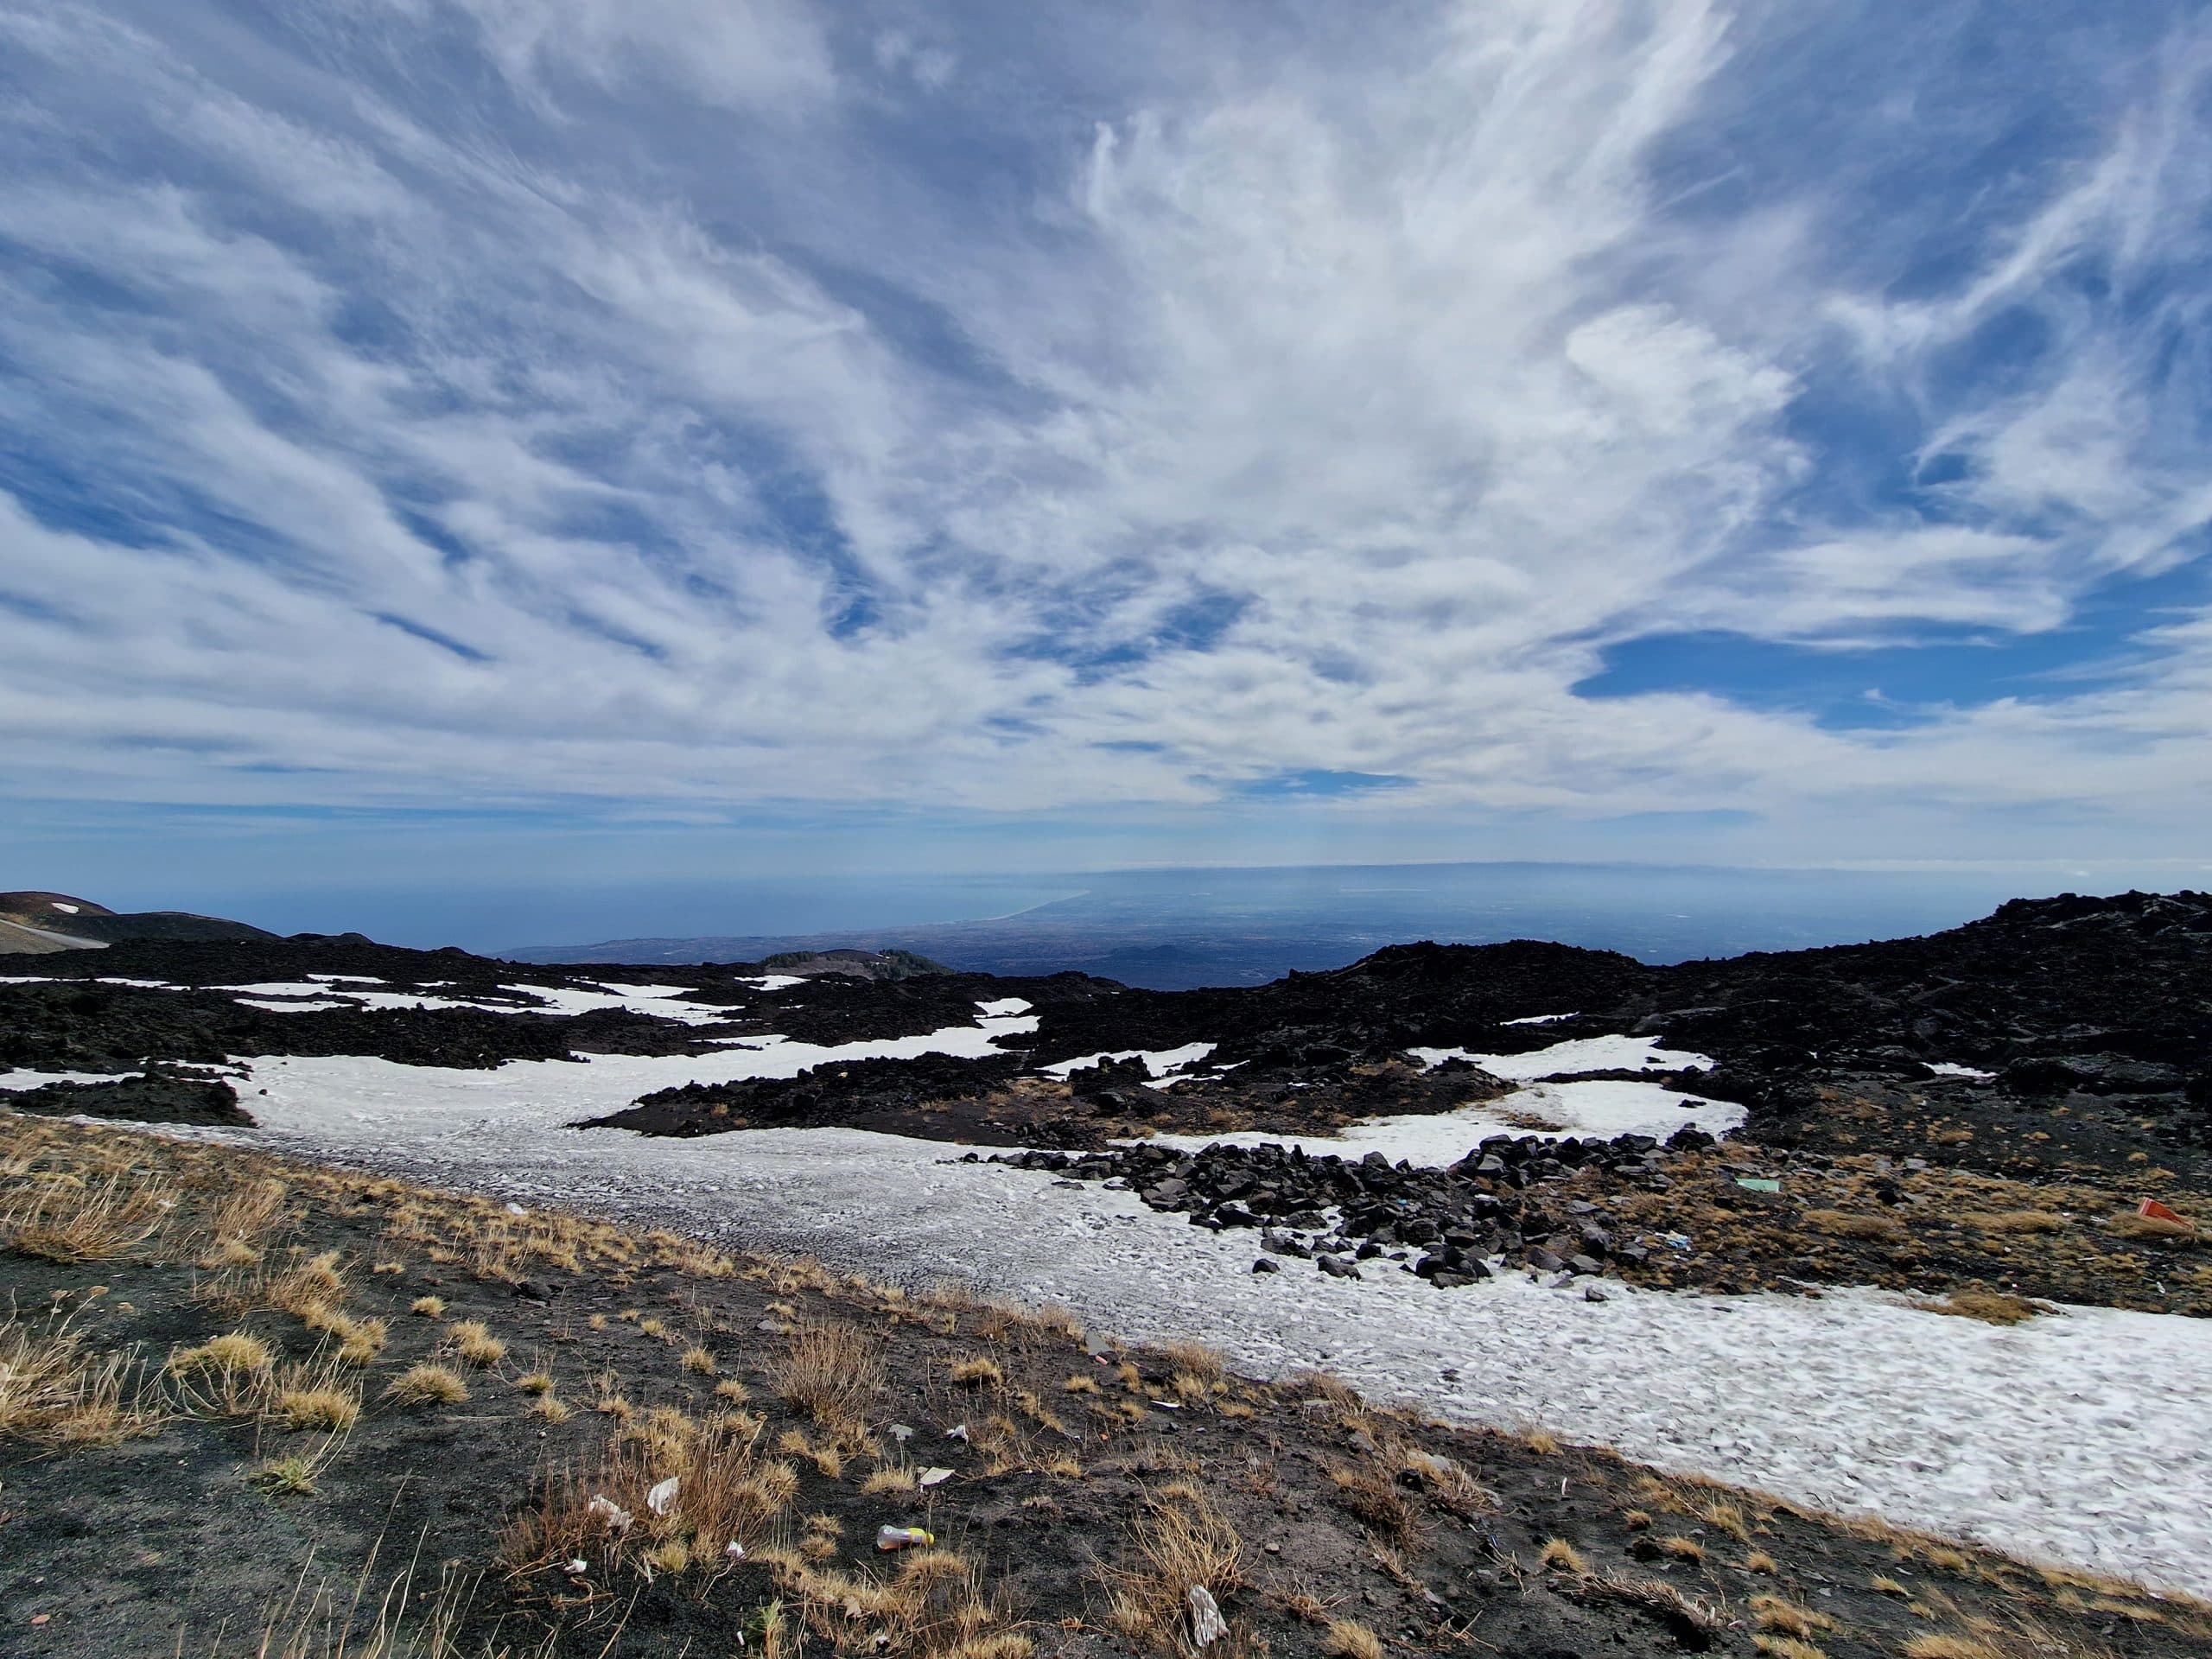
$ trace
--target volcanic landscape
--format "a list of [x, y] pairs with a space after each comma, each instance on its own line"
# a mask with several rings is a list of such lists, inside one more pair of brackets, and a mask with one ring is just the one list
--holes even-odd
[[1349, 967], [1251, 988], [1149, 992], [1077, 974], [998, 979], [855, 951], [798, 963], [546, 967], [333, 937], [138, 939], [3, 959], [0, 1090], [18, 1114], [133, 1127], [671, 1232], [722, 1248], [797, 1253], [913, 1293], [950, 1280], [1136, 1341], [1204, 1338], [1242, 1373], [1281, 1379], [1312, 1367], [1445, 1421], [1605, 1446], [1662, 1468], [2199, 1594], [2212, 1592], [2212, 1447], [2203, 1437], [2212, 1356], [2212, 895], [2135, 893], [2012, 902], [1980, 922], [1928, 938], [1656, 968], [1616, 954], [1536, 943], [1387, 948]]

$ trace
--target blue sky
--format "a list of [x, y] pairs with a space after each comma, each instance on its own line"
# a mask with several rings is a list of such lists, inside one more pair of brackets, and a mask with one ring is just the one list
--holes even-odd
[[2205, 885], [2212, 804], [2212, 382], [2204, 328], [2212, 189], [2212, 27], [2183, 4], [1498, 0], [1359, 6], [910, 4], [882, 0], [0, 0], [0, 849], [14, 886], [529, 879], [1524, 857], [2066, 868]]

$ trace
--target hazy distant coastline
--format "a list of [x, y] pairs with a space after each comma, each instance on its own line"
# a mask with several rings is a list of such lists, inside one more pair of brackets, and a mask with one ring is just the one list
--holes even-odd
[[[1956, 925], [2016, 891], [2018, 872], [1990, 874], [1753, 870], [1626, 865], [1465, 863], [1412, 866], [1325, 866], [1116, 872], [1036, 880], [1036, 887], [1080, 889], [1002, 913], [951, 922], [836, 927], [747, 927], [743, 893], [697, 895], [700, 931], [618, 936], [509, 949], [500, 954], [534, 963], [752, 961], [780, 951], [846, 948], [910, 950], [964, 970], [1020, 976], [1076, 969], [1158, 989], [1261, 983], [1287, 972], [1338, 969], [1385, 944], [1423, 938], [1473, 944], [1528, 937], [1618, 950], [1652, 963], [1916, 934]], [[960, 883], [947, 880], [948, 904], [957, 900]]]

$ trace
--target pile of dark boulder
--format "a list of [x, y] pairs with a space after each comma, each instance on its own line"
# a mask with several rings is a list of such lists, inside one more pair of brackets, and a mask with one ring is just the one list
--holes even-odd
[[1665, 1141], [1635, 1133], [1607, 1140], [1501, 1135], [1489, 1137], [1451, 1166], [1425, 1168], [1371, 1153], [1357, 1160], [1268, 1143], [1252, 1147], [1216, 1144], [1195, 1153], [1160, 1145], [1141, 1145], [1084, 1154], [1039, 1149], [998, 1158], [1014, 1166], [1126, 1186], [1154, 1209], [1186, 1214], [1193, 1226], [1258, 1230], [1262, 1251], [1254, 1272], [1278, 1272], [1282, 1259], [1310, 1260], [1331, 1277], [1359, 1277], [1361, 1263], [1389, 1262], [1445, 1288], [1472, 1283], [1501, 1270], [1528, 1268], [1564, 1282], [1605, 1273], [1609, 1263], [1642, 1265], [1654, 1246], [1616, 1231], [1605, 1205], [1549, 1191], [1580, 1171], [1599, 1168], [1618, 1179], [1664, 1190], [1668, 1154], [1710, 1148], [1715, 1137], [1687, 1125]]

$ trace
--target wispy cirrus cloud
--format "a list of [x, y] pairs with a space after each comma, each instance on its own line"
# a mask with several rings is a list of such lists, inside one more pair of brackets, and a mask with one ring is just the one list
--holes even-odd
[[[353, 0], [344, 6], [0, 6], [13, 72], [0, 130], [0, 753], [29, 793], [92, 800], [365, 807], [465, 801], [600, 817], [808, 804], [985, 815], [1137, 811], [1154, 837], [1252, 798], [1332, 816], [1354, 851], [1387, 852], [1395, 829], [1726, 810], [1764, 826], [1771, 856], [1951, 855], [2044, 823], [2177, 849], [2212, 796], [2202, 556], [2208, 35], [2153, 12], [2042, 7], [1992, 60], [1983, 17], [1722, 3], [1395, 5], [1362, 25], [1117, 11], [1057, 23], [1030, 13], [658, 1]], [[1861, 728], [1722, 672], [1732, 639], [1819, 656], [1910, 644], [1947, 665], [1942, 690]], [[2081, 652], [2109, 671], [2021, 685], [1988, 642], [2069, 632], [2115, 581], [2166, 582]], [[1709, 639], [1715, 672], [1618, 696], [1586, 689], [1627, 641]], [[1388, 789], [1281, 790], [1281, 779], [1389, 779]]]

